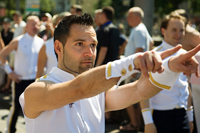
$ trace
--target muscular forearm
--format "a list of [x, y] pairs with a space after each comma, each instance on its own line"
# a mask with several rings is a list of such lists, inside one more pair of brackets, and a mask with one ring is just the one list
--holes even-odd
[[107, 111], [111, 111], [116, 110], [123, 109], [129, 106], [138, 102], [149, 98], [153, 96], [162, 90], [158, 88], [152, 84], [151, 83], [148, 79], [148, 78], [143, 77], [136, 81], [132, 83], [127, 84], [120, 86], [116, 91], [116, 87], [114, 87], [106, 92], [106, 105], [105, 110]]
[[85, 98], [89, 97], [94, 96], [109, 89], [117, 83], [119, 79], [119, 77], [115, 78], [110, 78], [112, 79], [107, 80], [105, 74], [106, 65], [101, 66], [96, 68], [93, 68], [92, 70], [85, 72], [77, 77], [72, 83], [75, 86], [73, 87], [77, 87], [77, 85], [79, 89], [77, 90], [82, 91], [79, 93], [83, 94], [83, 98]]

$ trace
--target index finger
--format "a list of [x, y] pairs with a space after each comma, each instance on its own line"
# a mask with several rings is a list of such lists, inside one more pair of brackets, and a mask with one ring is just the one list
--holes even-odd
[[178, 44], [180, 45], [178, 45], [175, 47], [164, 51], [160, 53], [161, 58], [163, 59], [171, 55], [172, 55], [182, 48], [182, 45]]
[[188, 59], [195, 55], [200, 49], [200, 44], [194, 48], [186, 53], [184, 56], [185, 59]]

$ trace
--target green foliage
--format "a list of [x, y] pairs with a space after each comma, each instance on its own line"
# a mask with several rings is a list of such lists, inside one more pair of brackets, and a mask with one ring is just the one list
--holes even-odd
[[200, 0], [188, 0], [190, 3], [190, 7], [192, 12], [195, 13], [199, 13], [200, 11]]
[[[161, 16], [163, 16], [165, 14], [169, 14], [170, 12], [175, 10], [178, 9], [178, 5], [183, 2], [188, 0], [164, 0], [166, 1], [160, 0], [155, 0], [155, 12]], [[199, 0], [194, 0], [197, 1]]]
[[131, 2], [130, 5], [126, 6], [123, 5], [123, 0], [100, 0], [95, 4], [94, 8], [95, 6], [95, 9], [99, 9], [105, 6], [112, 6], [115, 10], [115, 17], [116, 19], [120, 18], [125, 15], [125, 14], [128, 10], [130, 8]]
[[[7, 16], [11, 17], [12, 13], [16, 10], [16, 2], [17, 0], [2, 0], [0, 1], [5, 2], [6, 6], [6, 16]], [[25, 0], [18, 0], [19, 3], [19, 9], [23, 14], [25, 11]]]
[[112, 0], [100, 0], [94, 5], [95, 9], [99, 9], [105, 6], [110, 6], [112, 2]]
[[52, 13], [53, 9], [55, 9], [55, 3], [51, 0], [40, 0], [40, 9], [41, 13], [47, 12]]
[[112, 0], [112, 4], [111, 5], [115, 10], [115, 16], [117, 19], [120, 18], [126, 14], [126, 13], [129, 9], [129, 4], [128, 6], [124, 6], [123, 4], [123, 0]]

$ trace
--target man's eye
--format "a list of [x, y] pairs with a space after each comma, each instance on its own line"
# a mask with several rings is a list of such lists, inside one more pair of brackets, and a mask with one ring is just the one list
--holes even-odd
[[80, 43], [76, 43], [77, 46], [82, 46], [84, 44]]
[[91, 44], [91, 47], [96, 47], [96, 44]]

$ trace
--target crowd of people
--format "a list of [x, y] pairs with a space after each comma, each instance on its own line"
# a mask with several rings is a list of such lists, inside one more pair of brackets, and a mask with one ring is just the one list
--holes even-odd
[[40, 15], [30, 14], [26, 17], [26, 22], [23, 21], [22, 15], [18, 10], [12, 14], [14, 23], [11, 30], [11, 18], [4, 18], [2, 25], [3, 29], [0, 35], [0, 91], [3, 93], [12, 93], [12, 106], [7, 121], [6, 133], [12, 133], [16, 132], [16, 124], [19, 113], [21, 109], [24, 115], [27, 133], [62, 133], [66, 132], [73, 133], [81, 133], [85, 132], [92, 133], [97, 132], [101, 133], [105, 132], [105, 123], [112, 123], [112, 111], [125, 109], [129, 118], [128, 122], [124, 122], [119, 126], [119, 130], [125, 132], [132, 132], [143, 131], [146, 133], [192, 133], [194, 127], [193, 123], [196, 123], [196, 131], [200, 133], [200, 109], [199, 102], [200, 87], [199, 69], [200, 41], [199, 32], [188, 24], [188, 15], [186, 11], [182, 9], [175, 10], [169, 14], [162, 20], [160, 29], [163, 36], [163, 41], [159, 46], [155, 47], [154, 42], [143, 21], [144, 13], [140, 7], [132, 7], [127, 12], [127, 23], [131, 28], [129, 37], [125, 37], [123, 24], [116, 26], [113, 22], [115, 11], [113, 7], [106, 6], [94, 11], [94, 19], [90, 14], [84, 13], [80, 5], [72, 5], [69, 12], [68, 11], [53, 15], [46, 13]]

